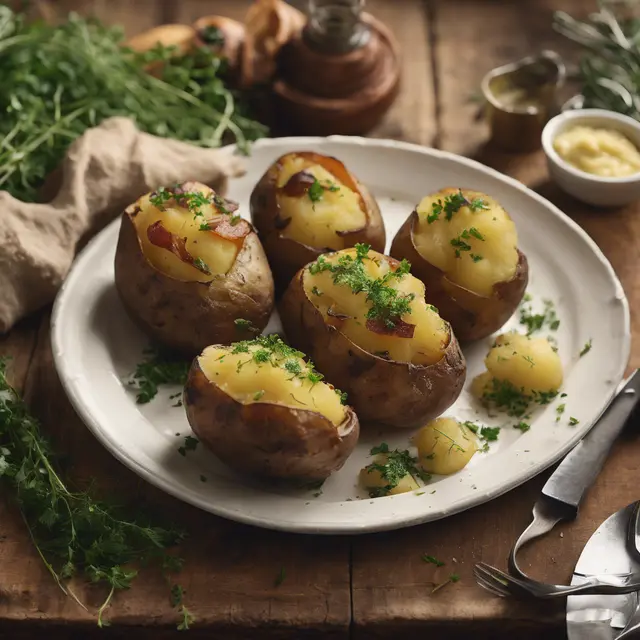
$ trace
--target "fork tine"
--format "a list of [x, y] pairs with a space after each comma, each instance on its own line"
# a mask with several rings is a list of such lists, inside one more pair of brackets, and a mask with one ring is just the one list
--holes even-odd
[[508, 595], [510, 592], [508, 585], [506, 585], [501, 581], [495, 578], [491, 573], [486, 571], [483, 567], [476, 565], [474, 568], [474, 574], [477, 580], [481, 580], [487, 584], [491, 585], [494, 590], [499, 592], [503, 595]]
[[516, 596], [514, 597], [523, 596], [528, 597], [535, 596], [534, 590], [520, 580], [511, 576], [500, 570], [490, 565], [481, 562], [476, 565], [477, 575], [482, 575], [483, 579], [491, 584], [497, 590], [501, 591], [502, 594]]
[[506, 598], [509, 594], [497, 590], [493, 585], [488, 583], [485, 579], [481, 577], [476, 575], [476, 584], [481, 587], [487, 591], [492, 595], [501, 598]]
[[497, 588], [494, 582], [491, 581], [487, 578], [480, 572], [474, 569], [474, 576], [478, 585], [482, 587], [494, 595], [501, 597], [505, 597], [509, 595], [508, 591], [506, 591], [503, 586], [502, 589]]

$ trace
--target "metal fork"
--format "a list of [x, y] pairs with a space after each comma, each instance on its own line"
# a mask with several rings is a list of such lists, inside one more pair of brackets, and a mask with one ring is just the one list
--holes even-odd
[[535, 598], [542, 599], [564, 598], [571, 595], [621, 595], [640, 591], [640, 574], [612, 575], [589, 576], [584, 583], [577, 585], [553, 585], [529, 579], [525, 580], [514, 577], [496, 568], [481, 562], [474, 567], [474, 575], [479, 585], [494, 594], [503, 597], [510, 596], [525, 599]]

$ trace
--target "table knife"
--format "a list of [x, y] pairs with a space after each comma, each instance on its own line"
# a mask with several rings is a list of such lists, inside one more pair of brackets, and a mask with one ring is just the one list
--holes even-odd
[[640, 375], [637, 369], [624, 381], [608, 406], [588, 433], [570, 452], [561, 462], [543, 487], [542, 492], [533, 509], [533, 520], [514, 545], [509, 558], [509, 569], [515, 575], [526, 577], [517, 565], [516, 554], [521, 547], [531, 540], [550, 531], [560, 520], [569, 520], [576, 517], [583, 497], [599, 473], [613, 444], [623, 429], [625, 424], [640, 398]]

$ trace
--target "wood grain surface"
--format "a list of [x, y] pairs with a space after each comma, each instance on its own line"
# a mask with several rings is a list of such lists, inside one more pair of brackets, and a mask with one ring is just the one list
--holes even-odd
[[[296, 638], [423, 638], [427, 632], [439, 638], [565, 638], [563, 604], [532, 605], [494, 598], [477, 587], [472, 577], [472, 565], [480, 560], [503, 567], [514, 540], [529, 522], [531, 509], [548, 472], [494, 501], [442, 521], [401, 531], [350, 538], [287, 535], [234, 524], [199, 511], [167, 497], [124, 468], [98, 444], [76, 416], [63, 393], [52, 363], [47, 315], [28, 319], [0, 341], [0, 353], [13, 354], [12, 377], [69, 463], [68, 474], [78, 482], [94, 477], [106, 495], [117, 494], [161, 512], [188, 528], [191, 537], [181, 550], [187, 562], [179, 582], [187, 589], [186, 604], [198, 619], [188, 637], [229, 639]], [[588, 232], [610, 260], [624, 286], [632, 311], [633, 344], [630, 368], [640, 366], [640, 212], [638, 205], [612, 210], [593, 210], [565, 195], [549, 182], [542, 154], [506, 155], [485, 146], [487, 134], [475, 101], [481, 77], [491, 67], [549, 47], [573, 58], [576, 52], [551, 31], [551, 14], [556, 8], [580, 15], [595, 8], [595, 2], [578, 0], [370, 0], [368, 10], [388, 24], [399, 39], [403, 49], [403, 88], [399, 100], [373, 135], [432, 145], [474, 157], [524, 182], [559, 206]], [[95, 620], [57, 590], [32, 547], [17, 513], [4, 497], [0, 509], [0, 638], [94, 638]], [[566, 581], [587, 538], [608, 515], [637, 498], [637, 461], [640, 451], [636, 419], [616, 447], [586, 501], [577, 521], [563, 526], [525, 551], [525, 567], [543, 580]], [[93, 11], [107, 21], [122, 23], [128, 36], [160, 22], [191, 22], [204, 14], [219, 13], [242, 19], [249, 0], [207, 0], [157, 1], [97, 0], [91, 3], [64, 0], [46, 4], [60, 16], [68, 10]], [[167, 586], [159, 574], [144, 570], [131, 591], [118, 595], [109, 614], [114, 626], [100, 637], [173, 638], [176, 616], [168, 601]], [[432, 587], [453, 572], [462, 579], [431, 595]], [[97, 602], [102, 593], [78, 584], [77, 591], [89, 602]], [[426, 552], [447, 562], [440, 569], [420, 561]], [[287, 577], [277, 588], [274, 581], [283, 568]]]

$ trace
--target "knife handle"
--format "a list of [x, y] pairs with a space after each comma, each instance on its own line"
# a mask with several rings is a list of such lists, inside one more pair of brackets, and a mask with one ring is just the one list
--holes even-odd
[[587, 435], [563, 460], [544, 486], [542, 490], [543, 495], [552, 498], [573, 508], [576, 516], [582, 498], [599, 473], [614, 442], [623, 429], [639, 398], [640, 377], [637, 369], [629, 378], [623, 390], [614, 398], [596, 424]]

